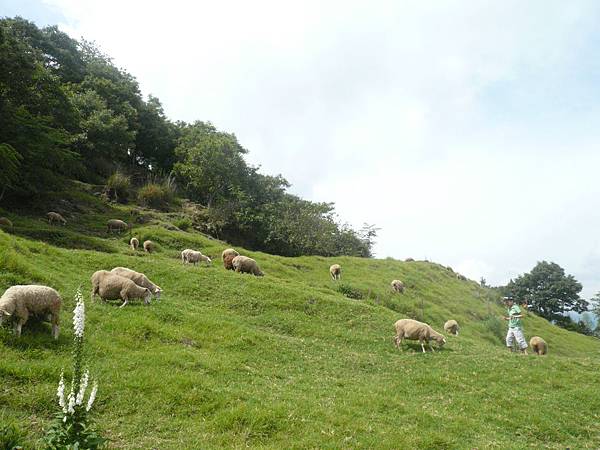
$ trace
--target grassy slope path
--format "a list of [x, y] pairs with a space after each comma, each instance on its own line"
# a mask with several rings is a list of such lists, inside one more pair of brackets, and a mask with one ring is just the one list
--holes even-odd
[[[334, 259], [318, 257], [286, 258], [250, 252], [260, 263], [267, 276], [260, 278], [224, 271], [217, 256], [227, 245], [195, 233], [167, 230], [161, 218], [135, 230], [135, 235], [158, 242], [159, 252], [149, 255], [127, 249], [128, 236], [106, 237], [103, 225], [108, 217], [126, 217], [126, 207], [118, 211], [99, 208], [70, 220], [67, 228], [50, 228], [35, 217], [11, 216], [16, 228], [9, 234], [0, 231], [0, 291], [17, 282], [50, 284], [63, 294], [62, 332], [58, 342], [51, 341], [48, 324], [26, 325], [22, 338], [16, 341], [7, 328], [0, 330], [0, 422], [16, 424], [26, 435], [26, 448], [33, 447], [54, 410], [56, 385], [62, 368], [70, 369], [71, 322], [74, 291], [81, 284], [88, 299], [92, 271], [123, 265], [144, 272], [164, 289], [163, 299], [147, 307], [135, 303], [120, 310], [114, 304], [88, 303], [86, 346], [90, 370], [101, 380], [96, 415], [100, 429], [111, 439], [113, 448], [458, 448], [600, 448], [599, 341], [553, 327], [544, 320], [529, 314], [525, 321], [527, 337], [538, 333], [548, 341], [551, 354], [545, 358], [507, 354], [501, 341], [505, 325], [497, 319], [503, 313], [475, 283], [461, 281], [439, 264], [336, 257], [343, 268], [342, 283], [367, 294], [364, 300], [351, 300], [338, 292], [327, 271]], [[451, 337], [442, 352], [421, 354], [417, 345], [408, 345], [401, 354], [392, 346], [393, 322], [405, 316], [420, 318], [422, 301], [426, 320], [441, 331], [445, 319], [454, 318], [463, 326], [459, 337]], [[185, 247], [198, 248], [215, 259], [212, 267], [182, 266], [177, 254]], [[387, 285], [397, 277], [409, 286], [405, 295], [393, 295]]]

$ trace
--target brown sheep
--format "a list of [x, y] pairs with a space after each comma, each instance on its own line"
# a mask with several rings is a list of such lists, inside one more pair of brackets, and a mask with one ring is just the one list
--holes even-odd
[[449, 333], [454, 335], [457, 336], [460, 328], [456, 320], [451, 319], [447, 321], [444, 325], [444, 330]]
[[402, 281], [398, 280], [393, 280], [391, 283], [391, 287], [393, 291], [399, 293], [403, 293], [405, 289], [404, 283]]
[[250, 273], [256, 276], [262, 277], [264, 274], [260, 269], [255, 260], [251, 258], [244, 256], [237, 256], [231, 261], [235, 271], [241, 273]]
[[538, 336], [535, 336], [530, 339], [530, 347], [532, 348], [533, 352], [537, 354], [538, 355], [546, 355], [547, 353], [548, 348], [547, 344], [544, 339]]
[[51, 225], [56, 222], [57, 222], [65, 226], [67, 222], [62, 215], [56, 212], [48, 212], [46, 216], [47, 216], [48, 222]]
[[234, 270], [233, 261], [234, 257], [235, 258], [240, 255], [229, 254], [224, 257], [223, 262], [224, 268], [227, 270]]
[[146, 253], [150, 253], [154, 252], [155, 248], [155, 244], [151, 241], [150, 240], [146, 240], [143, 244], [144, 251], [148, 252]]
[[4, 217], [0, 217], [0, 226], [11, 228], [13, 227], [13, 223], [8, 218]]
[[434, 351], [430, 341], [435, 340], [441, 348], [446, 342], [444, 336], [437, 332], [429, 325], [412, 319], [400, 319], [394, 325], [396, 330], [395, 343], [396, 347], [400, 350], [403, 339], [418, 340], [425, 354], [425, 341], [433, 352]]
[[108, 232], [112, 232], [114, 230], [121, 232], [131, 228], [131, 224], [127, 224], [127, 223], [121, 220], [117, 219], [110, 219], [107, 224], [107, 228]]

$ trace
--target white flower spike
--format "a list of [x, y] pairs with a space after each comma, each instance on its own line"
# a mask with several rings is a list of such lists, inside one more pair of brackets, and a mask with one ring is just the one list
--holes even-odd
[[79, 289], [76, 294], [75, 298], [77, 302], [74, 312], [73, 322], [75, 337], [82, 338], [84, 333], [85, 317], [85, 306], [83, 301], [83, 297]]

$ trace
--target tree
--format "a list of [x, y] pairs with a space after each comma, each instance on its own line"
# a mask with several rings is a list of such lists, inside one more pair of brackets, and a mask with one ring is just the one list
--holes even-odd
[[571, 275], [566, 275], [564, 269], [557, 264], [552, 262], [541, 261], [533, 268], [531, 272], [520, 276], [510, 281], [505, 290], [515, 297], [518, 302], [525, 300], [530, 305], [529, 309], [548, 320], [560, 324], [566, 312], [573, 311], [581, 313], [587, 310], [587, 302], [578, 296], [582, 289], [582, 285]]

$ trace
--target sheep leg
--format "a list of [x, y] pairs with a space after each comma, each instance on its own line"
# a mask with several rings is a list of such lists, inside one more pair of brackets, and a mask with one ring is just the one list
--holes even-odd
[[57, 313], [52, 313], [51, 315], [52, 331], [52, 335], [54, 339], [58, 339], [59, 331], [59, 314]]
[[423, 340], [419, 340], [419, 342], [422, 348], [422, 352], [425, 353], [426, 353], [426, 352]]
[[126, 297], [125, 296], [123, 304], [119, 307], [122, 308], [128, 304], [128, 298]]
[[25, 322], [20, 320], [14, 324], [14, 332], [17, 338], [21, 336], [22, 326], [24, 323]]
[[434, 348], [432, 346], [430, 341], [428, 341], [428, 345], [432, 352], [435, 352]]

